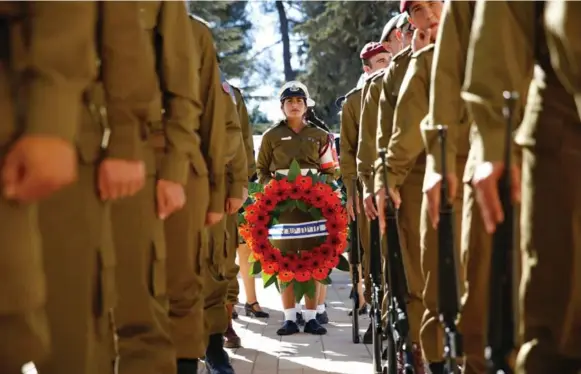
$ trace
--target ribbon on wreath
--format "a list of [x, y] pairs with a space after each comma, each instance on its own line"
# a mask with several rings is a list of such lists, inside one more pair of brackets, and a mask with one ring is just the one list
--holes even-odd
[[289, 223], [272, 225], [268, 231], [268, 239], [277, 240], [299, 239], [326, 236], [328, 235], [326, 224], [326, 219], [299, 223]]

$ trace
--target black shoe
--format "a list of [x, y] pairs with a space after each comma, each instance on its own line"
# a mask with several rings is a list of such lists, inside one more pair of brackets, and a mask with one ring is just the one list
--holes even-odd
[[370, 323], [367, 330], [366, 331], [363, 336], [363, 344], [369, 344], [367, 345], [373, 344], [373, 332], [371, 323]]
[[302, 313], [298, 312], [296, 314], [296, 324], [300, 325], [298, 326], [303, 326], [305, 325], [305, 321], [303, 316]]
[[224, 334], [224, 347], [227, 348], [233, 349], [240, 348], [241, 346], [241, 340], [233, 328], [232, 323], [230, 322], [226, 331]]
[[206, 351], [205, 359], [206, 369], [209, 374], [235, 374], [234, 370], [230, 363], [229, 357], [223, 346], [224, 344], [224, 339], [222, 334], [212, 334], [209, 339], [209, 344]]
[[[362, 306], [358, 309], [358, 315], [361, 316], [366, 315], [368, 312], [367, 308], [367, 304], [366, 304]], [[353, 314], [353, 312], [352, 310], [348, 312], [348, 316], [350, 316], [350, 318]]]
[[300, 330], [298, 326], [295, 322], [290, 320], [286, 320], [281, 327], [277, 331], [277, 335], [282, 336], [292, 335], [300, 332]]
[[197, 374], [198, 366], [198, 360], [194, 359], [178, 359], [177, 362], [177, 374]]
[[316, 319], [312, 319], [305, 324], [304, 331], [305, 333], [309, 333], [315, 335], [325, 335], [327, 332], [326, 328], [323, 327]]
[[326, 311], [322, 312], [324, 313], [318, 313], [316, 314], [316, 318], [317, 322], [322, 325], [324, 324], [328, 324], [329, 320], [328, 315]]
[[247, 316], [252, 316], [256, 318], [269, 318], [269, 313], [265, 312], [264, 311], [255, 309], [256, 306], [260, 307], [258, 302], [251, 303], [253, 304], [245, 303], [244, 309], [245, 308], [246, 317]]

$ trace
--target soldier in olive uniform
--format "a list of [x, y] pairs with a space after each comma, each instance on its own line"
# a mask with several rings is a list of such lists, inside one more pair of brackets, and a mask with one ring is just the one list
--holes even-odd
[[[436, 125], [446, 125], [448, 129], [448, 137], [451, 141], [447, 143], [446, 156], [447, 178], [450, 188], [449, 198], [453, 201], [457, 199], [456, 191], [468, 158], [470, 125], [471, 121], [460, 95], [461, 86], [464, 80], [465, 64], [475, 3], [467, 2], [447, 1], [444, 7], [437, 41], [435, 46], [430, 87], [429, 114], [422, 124], [422, 129], [427, 158], [424, 186], [425, 197], [423, 207], [423, 219], [430, 218], [435, 230], [439, 219], [442, 156]], [[484, 351], [487, 309], [490, 237], [484, 231], [470, 185], [466, 184], [464, 191], [463, 211], [462, 220], [462, 263], [466, 270], [457, 269], [459, 283], [464, 273], [466, 277], [466, 292], [464, 296], [460, 328], [464, 339], [464, 352], [466, 356], [464, 372], [474, 374], [485, 372]], [[424, 352], [432, 364], [433, 372], [443, 372], [443, 365], [436, 362], [442, 361], [444, 337], [440, 335], [436, 340], [425, 343]], [[429, 249], [429, 263], [437, 263], [437, 251]], [[471, 168], [467, 166], [465, 174], [469, 181]]]
[[[240, 256], [240, 251], [238, 229], [238, 211], [228, 214], [226, 223], [228, 236], [228, 267], [226, 278], [230, 280], [228, 285], [226, 306], [228, 310], [229, 319], [228, 327], [224, 335], [225, 341], [224, 345], [228, 348], [239, 348], [241, 345], [240, 339], [233, 328], [232, 323], [235, 305], [238, 303], [239, 287], [237, 276], [241, 268], [235, 263], [236, 253], [239, 253], [239, 262], [242, 264], [245, 260], [248, 264], [248, 257]], [[246, 107], [240, 90], [234, 86], [230, 85], [235, 100], [236, 108], [242, 131], [244, 152], [247, 167], [245, 177], [245, 183], [241, 183], [247, 187], [242, 187], [242, 203], [248, 198], [248, 192], [247, 183], [255, 173], [256, 169], [252, 132]], [[240, 189], [239, 182], [230, 181], [229, 196], [233, 199], [238, 197]], [[241, 174], [238, 170], [232, 177], [237, 179], [241, 178]], [[253, 311], [257, 306], [256, 304], [250, 307]], [[230, 208], [234, 208], [234, 204], [230, 204]], [[249, 251], [244, 252], [249, 256]], [[234, 169], [234, 164], [230, 169]], [[249, 249], [245, 245], [244, 249]]]
[[[0, 240], [4, 249], [0, 261], [0, 329], [2, 336], [0, 343], [0, 373], [21, 373], [43, 360], [50, 349], [49, 333], [44, 307], [47, 297], [42, 256], [53, 255], [42, 251], [37, 218], [37, 201], [74, 182], [77, 177], [77, 156], [73, 145], [78, 131], [78, 119], [81, 113], [81, 94], [96, 74], [94, 45], [96, 12], [94, 3], [83, 3], [8, 2], [0, 4], [0, 115], [2, 119], [0, 127], [0, 150], [2, 195], [0, 199]], [[54, 46], [58, 46], [60, 52], [55, 55]], [[61, 265], [61, 270], [69, 272], [69, 268]]]
[[[437, 253], [437, 237], [431, 226], [427, 227], [423, 224], [421, 195], [425, 166], [425, 155], [420, 130], [420, 123], [428, 113], [429, 84], [433, 51], [433, 43], [423, 47], [419, 43], [414, 47], [420, 47], [413, 53], [401, 85], [393, 119], [393, 128], [387, 151], [388, 192], [397, 205], [403, 201], [400, 219], [405, 216], [410, 224], [404, 228], [410, 231], [406, 235], [404, 258], [411, 296], [412, 298], [422, 300], [426, 309], [420, 323], [417, 312], [423, 308], [416, 302], [417, 307], [410, 307], [410, 317], [411, 339], [418, 353], [416, 364], [418, 370], [423, 370], [419, 350], [420, 339], [423, 348], [429, 350], [433, 344], [440, 344], [439, 337], [436, 332], [440, 327], [437, 311], [437, 286], [436, 279], [437, 261], [430, 257], [429, 253]], [[409, 13], [411, 22], [416, 26], [414, 39], [424, 39], [424, 43], [430, 43], [434, 41], [443, 2], [402, 1], [400, 11]], [[396, 189], [397, 185], [400, 190], [406, 195], [402, 197]], [[432, 363], [435, 359], [426, 354], [426, 358]], [[459, 225], [461, 214], [457, 219]], [[461, 208], [461, 200], [457, 205]]]
[[[340, 137], [340, 145], [342, 152], [342, 156], [340, 160], [340, 167], [347, 192], [347, 211], [350, 218], [355, 220], [355, 209], [358, 213], [363, 202], [361, 198], [361, 184], [358, 182], [358, 201], [354, 202], [351, 180], [357, 177], [357, 169], [356, 158], [358, 150], [358, 143], [360, 128], [361, 106], [361, 87], [357, 87], [346, 94], [342, 109]], [[363, 250], [363, 267], [364, 271], [362, 275], [365, 283], [365, 292], [360, 307], [362, 311], [366, 312], [365, 303], [371, 303], [371, 280], [369, 276], [370, 251], [369, 246], [369, 222], [366, 216], [360, 214], [358, 223], [361, 236], [361, 243]], [[381, 44], [371, 42], [364, 46], [360, 54], [363, 65], [363, 69], [366, 74], [372, 74], [386, 66], [389, 60], [389, 54]], [[363, 339], [365, 344], [371, 344], [371, 323]]]
[[[113, 350], [112, 311], [115, 300], [115, 254], [113, 244], [109, 201], [134, 195], [144, 186], [145, 169], [142, 157], [142, 135], [148, 114], [148, 107], [157, 92], [153, 59], [148, 54], [146, 35], [141, 28], [138, 3], [96, 3], [99, 17], [96, 37], [100, 71], [99, 79], [94, 81], [84, 93], [85, 109], [82, 115], [77, 147], [80, 164], [78, 182], [40, 205], [39, 214], [40, 228], [46, 255], [44, 257], [48, 283], [48, 301], [47, 308], [53, 339], [53, 346], [50, 359], [41, 365], [39, 371], [49, 373], [113, 373]], [[76, 234], [70, 234], [71, 227], [75, 228]]]
[[[257, 161], [257, 171], [260, 183], [266, 184], [274, 177], [270, 167], [272, 163], [277, 173], [287, 173], [293, 158], [297, 161], [305, 174], [310, 170], [316, 172], [333, 176], [335, 168], [329, 134], [305, 119], [308, 104], [315, 105], [308, 96], [306, 87], [301, 82], [288, 82], [284, 87], [280, 95], [281, 107], [286, 119], [282, 121], [264, 133]], [[278, 335], [291, 335], [299, 332], [293, 287], [287, 287], [282, 294], [285, 321], [282, 326], [277, 332]], [[305, 297], [306, 309], [302, 313], [306, 322], [304, 331], [311, 334], [322, 335], [328, 331], [316, 320], [317, 295], [313, 298]], [[273, 240], [273, 245], [283, 250], [296, 251], [317, 245], [316, 237], [307, 239]], [[278, 221], [282, 223], [297, 223], [311, 220], [310, 214], [295, 210], [281, 215]]]
[[[522, 199], [521, 214], [521, 242], [523, 261], [522, 286], [520, 290], [522, 346], [517, 357], [515, 373], [574, 373], [581, 369], [581, 319], [579, 297], [579, 276], [581, 269], [578, 259], [579, 238], [581, 223], [579, 219], [581, 184], [580, 175], [581, 121], [577, 112], [573, 95], [565, 89], [551, 65], [543, 25], [545, 2], [477, 2], [468, 56], [467, 73], [462, 95], [481, 134], [482, 148], [474, 174], [473, 182], [486, 229], [490, 233], [494, 232], [497, 224], [503, 220], [503, 212], [499, 202], [497, 184], [504, 168], [509, 168], [513, 178], [513, 201]], [[530, 86], [524, 118], [516, 135], [516, 141], [522, 148], [522, 189], [517, 165], [503, 165], [506, 124], [501, 111], [504, 105], [503, 91], [507, 90], [520, 92], [528, 83], [529, 75], [534, 68], [534, 77]], [[497, 49], [500, 37], [504, 47]], [[494, 58], [490, 58], [490, 50], [494, 50]]]

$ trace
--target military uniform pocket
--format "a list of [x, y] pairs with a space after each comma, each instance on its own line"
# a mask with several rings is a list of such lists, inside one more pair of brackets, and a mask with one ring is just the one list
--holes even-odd
[[166, 248], [164, 238], [154, 234], [154, 239], [152, 243], [151, 282], [151, 292], [154, 297], [161, 297], [166, 295], [167, 291], [167, 285], [166, 281], [167, 277], [166, 268]]
[[114, 248], [108, 245], [103, 245], [98, 251], [98, 263], [99, 285], [100, 309], [99, 307], [100, 317], [104, 317], [108, 316], [110, 310], [114, 308], [116, 304], [116, 291], [115, 270], [116, 262]]

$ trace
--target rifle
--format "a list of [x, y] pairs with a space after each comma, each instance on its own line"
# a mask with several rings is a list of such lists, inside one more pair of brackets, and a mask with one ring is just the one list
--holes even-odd
[[[352, 220], [349, 225], [350, 231], [350, 245], [349, 260], [352, 272], [352, 282], [353, 286], [352, 297], [352, 340], [354, 344], [360, 343], [359, 328], [359, 306], [360, 304], [358, 288], [359, 282], [359, 266], [361, 262], [359, 234], [357, 211], [355, 208], [355, 220]], [[354, 207], [356, 206], [358, 197], [357, 188], [357, 179], [355, 176], [352, 180], [352, 189], [353, 193], [352, 198]]]
[[378, 152], [383, 166], [383, 182], [386, 189], [386, 216], [387, 254], [386, 258], [387, 280], [387, 290], [389, 297], [388, 305], [387, 340], [387, 374], [398, 374], [397, 361], [397, 353], [402, 352], [404, 374], [415, 374], [413, 353], [409, 335], [409, 323], [407, 311], [407, 303], [409, 294], [406, 275], [401, 250], [397, 214], [397, 210], [389, 196], [387, 175], [386, 150], [381, 148]]
[[382, 363], [382, 354], [383, 330], [381, 312], [383, 295], [382, 272], [381, 265], [382, 261], [381, 254], [381, 237], [378, 218], [370, 222], [370, 257], [369, 272], [371, 279], [372, 287], [370, 317], [372, 329], [373, 360], [374, 370], [375, 374], [383, 374]]
[[485, 352], [489, 374], [513, 374], [509, 359], [515, 347], [513, 291], [515, 286], [513, 277], [514, 251], [514, 225], [513, 208], [511, 198], [511, 159], [513, 120], [515, 106], [519, 98], [518, 93], [505, 91], [503, 95], [505, 102], [503, 112], [506, 122], [506, 134], [504, 146], [505, 153], [504, 158], [504, 170], [498, 184], [499, 197], [504, 213], [504, 221], [498, 225], [492, 239], [492, 245], [489, 299], [489, 321], [487, 335], [487, 346]]
[[445, 366], [446, 373], [451, 374], [459, 373], [457, 361], [463, 356], [462, 347], [462, 339], [455, 322], [459, 313], [457, 274], [455, 251], [454, 220], [454, 212], [453, 205], [449, 200], [449, 186], [447, 178], [446, 152], [447, 126], [438, 125], [437, 128], [439, 136], [442, 158], [442, 177], [440, 196], [440, 204], [438, 230], [438, 300], [439, 318], [444, 328], [445, 334], [444, 350]]

